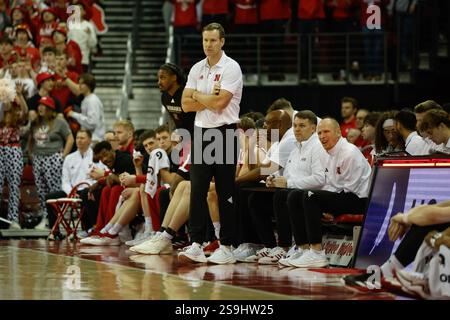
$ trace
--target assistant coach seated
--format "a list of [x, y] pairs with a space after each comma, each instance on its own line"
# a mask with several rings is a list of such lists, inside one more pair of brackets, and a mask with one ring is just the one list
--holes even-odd
[[[304, 239], [305, 243], [296, 243], [299, 247], [309, 244], [309, 250], [304, 250], [302, 254], [294, 260], [290, 260], [290, 265], [303, 268], [314, 267], [324, 267], [328, 265], [328, 261], [322, 246], [322, 223], [321, 219], [324, 212], [330, 213], [336, 216], [342, 214], [359, 214], [364, 213], [367, 204], [371, 169], [367, 161], [357, 147], [342, 138], [339, 124], [335, 119], [327, 118], [321, 121], [318, 126], [318, 133], [321, 144], [329, 155], [325, 165], [325, 187], [321, 190], [310, 190], [303, 193], [303, 197], [293, 207], [288, 200], [289, 212], [294, 233], [297, 233], [296, 239]], [[292, 219], [292, 215], [297, 217]]]

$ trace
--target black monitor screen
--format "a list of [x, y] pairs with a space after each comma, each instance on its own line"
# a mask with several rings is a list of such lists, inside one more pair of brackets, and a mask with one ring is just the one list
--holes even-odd
[[401, 240], [393, 242], [388, 239], [388, 228], [391, 217], [399, 212], [405, 212], [414, 207], [419, 205], [437, 203], [446, 200], [450, 200], [450, 167], [386, 167], [382, 166], [377, 168], [372, 184], [371, 197], [364, 223], [360, 236], [355, 264], [357, 268], [366, 268], [370, 265], [376, 265], [381, 266], [396, 250]]

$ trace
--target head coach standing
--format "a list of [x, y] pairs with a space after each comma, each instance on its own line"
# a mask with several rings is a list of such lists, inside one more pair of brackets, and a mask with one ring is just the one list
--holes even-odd
[[180, 260], [199, 262], [207, 262], [200, 244], [202, 243], [205, 224], [208, 213], [207, 194], [211, 180], [214, 176], [219, 203], [220, 221], [221, 225], [220, 236], [221, 246], [211, 256], [208, 261], [214, 263], [223, 264], [236, 262], [230, 250], [234, 227], [234, 180], [237, 161], [237, 139], [234, 134], [239, 118], [240, 102], [242, 94], [243, 82], [241, 69], [238, 63], [226, 55], [222, 48], [225, 42], [225, 31], [219, 23], [211, 23], [204, 27], [202, 33], [203, 48], [206, 58], [195, 64], [190, 71], [182, 97], [182, 107], [185, 112], [196, 111], [194, 135], [192, 142], [192, 164], [190, 168], [191, 186], [189, 232], [192, 244], [179, 254]]

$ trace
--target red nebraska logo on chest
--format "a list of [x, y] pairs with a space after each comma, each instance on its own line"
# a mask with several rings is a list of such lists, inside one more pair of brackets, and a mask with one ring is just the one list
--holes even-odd
[[215, 81], [219, 81], [220, 80], [221, 74], [215, 74], [214, 82]]

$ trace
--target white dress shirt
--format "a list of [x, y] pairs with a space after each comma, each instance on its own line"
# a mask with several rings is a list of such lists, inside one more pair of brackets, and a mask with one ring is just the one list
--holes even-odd
[[429, 137], [424, 137], [425, 142], [430, 146], [430, 154], [432, 154], [438, 152], [449, 154], [450, 153], [450, 149], [449, 151], [444, 143], [438, 145], [432, 141]]
[[296, 142], [295, 147], [290, 154], [282, 175], [287, 179], [287, 188], [310, 189], [320, 190], [324, 187], [325, 181], [324, 166], [329, 156], [325, 151], [320, 142], [316, 133], [314, 133], [308, 140], [300, 142]]
[[450, 138], [445, 145], [443, 144], [442, 143], [443, 147], [438, 151], [445, 153], [446, 154], [450, 154]]
[[405, 142], [405, 150], [411, 155], [426, 155], [430, 154], [430, 149], [431, 147], [421, 136], [420, 137], [416, 131], [410, 133]]
[[353, 193], [362, 198], [368, 197], [371, 172], [371, 168], [367, 160], [356, 146], [350, 143], [344, 138], [341, 137], [337, 144], [332, 149], [328, 151], [329, 157], [325, 166], [325, 185], [324, 190], [340, 193], [340, 192]]
[[78, 150], [66, 156], [63, 164], [62, 177], [62, 190], [67, 194], [69, 194], [73, 188], [73, 187], [82, 182], [86, 182], [90, 185], [94, 184], [96, 181], [89, 178], [89, 173], [91, 170], [93, 163], [93, 152], [90, 147], [83, 156]]
[[206, 94], [212, 94], [214, 85], [219, 82], [221, 89], [225, 90], [233, 94], [232, 98], [227, 107], [220, 111], [214, 111], [207, 109], [197, 112], [195, 119], [195, 126], [203, 128], [213, 128], [235, 123], [239, 123], [239, 115], [243, 84], [242, 73], [240, 66], [236, 61], [229, 57], [222, 50], [222, 56], [216, 65], [210, 67], [206, 58], [195, 64], [190, 70], [185, 88], [193, 89]]

